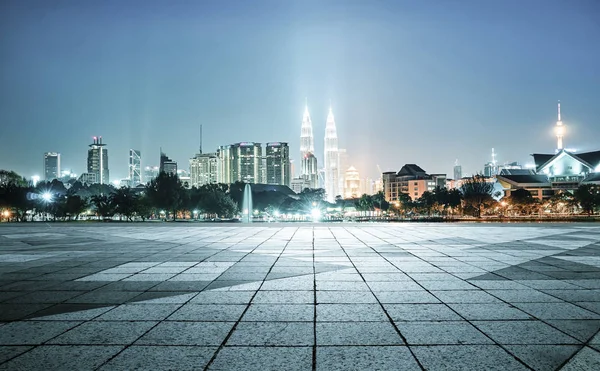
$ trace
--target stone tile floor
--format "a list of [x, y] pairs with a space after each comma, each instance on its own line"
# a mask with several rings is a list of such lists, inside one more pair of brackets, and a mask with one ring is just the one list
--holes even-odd
[[151, 369], [268, 370], [412, 370], [600, 370], [600, 225], [592, 224], [264, 224], [245, 225], [153, 224], [42, 224], [0, 225], [0, 369], [13, 370], [38, 369], [117, 370]]

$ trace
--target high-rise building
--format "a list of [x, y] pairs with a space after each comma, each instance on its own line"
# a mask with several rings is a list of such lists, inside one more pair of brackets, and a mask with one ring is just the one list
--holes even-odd
[[290, 186], [290, 169], [289, 148], [288, 143], [277, 142], [266, 143], [266, 178], [265, 183], [268, 184], [283, 185]]
[[189, 160], [190, 166], [190, 183], [192, 187], [200, 187], [206, 184], [213, 184], [218, 182], [218, 158], [217, 153], [199, 153]]
[[131, 149], [129, 151], [129, 178], [130, 182], [134, 187], [142, 183], [141, 162], [141, 153], [139, 150]]
[[177, 162], [171, 159], [164, 153], [163, 153], [161, 149], [160, 155], [160, 159], [159, 172], [164, 172], [168, 174], [177, 175]]
[[330, 107], [327, 119], [326, 125], [324, 153], [324, 178], [326, 198], [328, 202], [334, 202], [336, 196], [341, 194], [340, 185], [340, 175], [337, 131], [334, 116]]
[[[107, 145], [102, 142], [102, 137], [93, 137], [93, 143], [89, 145], [90, 149], [88, 150], [87, 167], [87, 174], [96, 174], [95, 179], [95, 183], [105, 184], [109, 184], [108, 150], [104, 147]], [[91, 182], [92, 177], [88, 177]]]
[[319, 187], [319, 179], [317, 159], [313, 153], [307, 153], [302, 159], [302, 173], [301, 177], [307, 182], [309, 188], [315, 189]]
[[555, 129], [557, 140], [557, 147], [556, 152], [560, 151], [564, 148], [563, 143], [563, 138], [565, 131], [565, 127], [562, 122], [561, 117], [560, 100], [558, 103], [558, 120], [557, 120]]
[[300, 168], [301, 172], [300, 176], [307, 181], [309, 185], [308, 188], [319, 188], [319, 179], [318, 174], [317, 159], [314, 154], [314, 141], [311, 118], [306, 104], [304, 112], [301, 129], [300, 157], [301, 161]]
[[361, 196], [364, 192], [361, 186], [361, 181], [359, 173], [357, 169], [351, 166], [345, 171], [344, 182], [345, 180], [344, 188], [344, 192], [343, 197], [346, 199], [357, 198]]
[[219, 182], [229, 184], [239, 181], [247, 183], [259, 183], [263, 182], [263, 160], [261, 143], [247, 142], [238, 143], [219, 147], [217, 154], [219, 159], [218, 174], [219, 172]]
[[157, 166], [147, 166], [144, 168], [144, 172], [143, 179], [147, 182], [157, 177], [159, 173], [159, 167]]
[[458, 180], [462, 179], [462, 167], [463, 166], [459, 165], [458, 159], [457, 159], [454, 166], [453, 170], [454, 180]]
[[57, 179], [61, 177], [61, 161], [60, 157], [61, 157], [60, 153], [52, 152], [45, 152], [44, 155], [44, 173], [46, 181], [51, 181]]
[[497, 175], [498, 173], [498, 167], [496, 159], [496, 154], [494, 148], [492, 148], [492, 161], [487, 163], [484, 165], [483, 174], [486, 177], [493, 177]]

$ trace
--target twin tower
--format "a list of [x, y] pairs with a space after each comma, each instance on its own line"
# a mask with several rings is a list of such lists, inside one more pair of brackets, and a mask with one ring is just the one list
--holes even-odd
[[[327, 201], [334, 202], [336, 196], [342, 194], [343, 187], [342, 182], [342, 172], [340, 168], [340, 160], [336, 127], [334, 116], [330, 106], [326, 124], [324, 143], [324, 153], [323, 182], [326, 194]], [[308, 108], [309, 107], [305, 106], [302, 123], [301, 132], [300, 152], [301, 156], [301, 176], [305, 181], [308, 188], [320, 188], [321, 184], [317, 162], [314, 152], [314, 140], [312, 124]]]

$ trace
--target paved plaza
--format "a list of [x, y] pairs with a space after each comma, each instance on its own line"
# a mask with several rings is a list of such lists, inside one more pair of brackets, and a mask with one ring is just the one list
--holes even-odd
[[196, 224], [186, 223], [108, 224], [0, 224], [0, 369], [15, 370], [44, 369], [99, 370], [391, 370], [600, 370], [600, 224]]

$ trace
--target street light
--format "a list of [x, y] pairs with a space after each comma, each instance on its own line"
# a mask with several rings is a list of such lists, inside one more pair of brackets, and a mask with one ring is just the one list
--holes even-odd
[[45, 192], [42, 194], [42, 198], [46, 203], [47, 201], [47, 203], [52, 201], [52, 194], [49, 192]]

